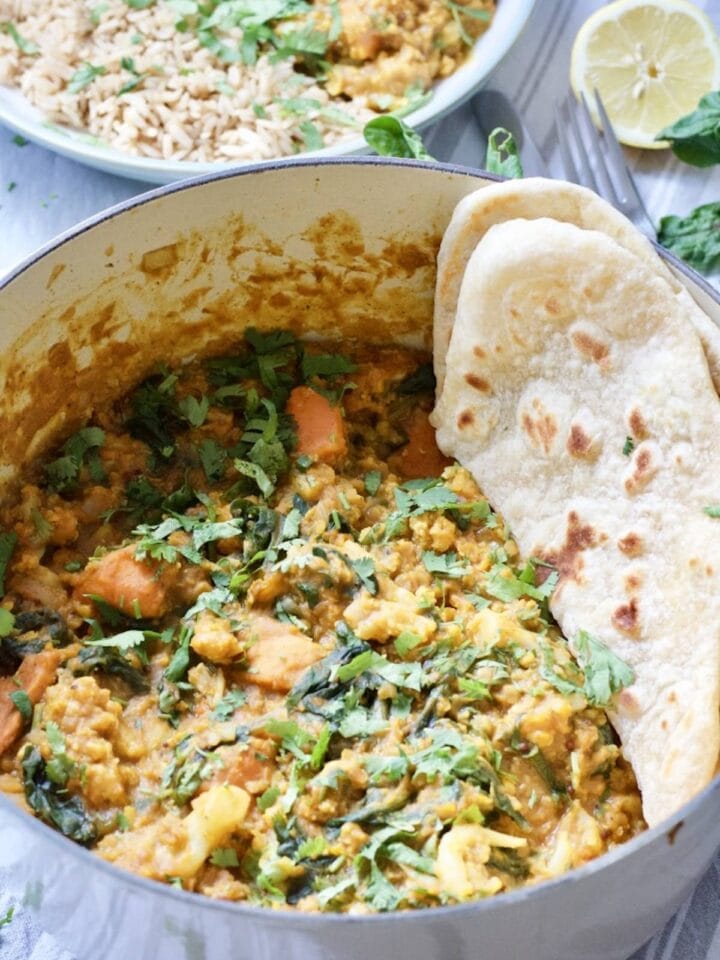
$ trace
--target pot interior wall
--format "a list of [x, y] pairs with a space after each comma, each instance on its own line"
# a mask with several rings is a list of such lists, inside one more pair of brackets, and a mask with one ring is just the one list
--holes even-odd
[[2, 454], [0, 493], [15, 479], [18, 467], [38, 456], [61, 433], [70, 432], [86, 421], [92, 409], [121, 394], [157, 365], [226, 349], [241, 339], [244, 327], [287, 328], [305, 336], [321, 338], [356, 337], [368, 342], [399, 342], [429, 347], [436, 254], [441, 234], [459, 197], [485, 183], [472, 176], [419, 166], [340, 162], [318, 166], [288, 165], [225, 178], [157, 196], [107, 218], [60, 245], [19, 274], [0, 293], [0, 413]]

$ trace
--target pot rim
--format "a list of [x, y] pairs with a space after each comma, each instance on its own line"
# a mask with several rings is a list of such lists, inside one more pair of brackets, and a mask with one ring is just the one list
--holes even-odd
[[[714, 799], [720, 810], [720, 773], [701, 792], [661, 824], [649, 829], [582, 866], [550, 879], [496, 896], [455, 905], [405, 910], [356, 916], [337, 912], [306, 913], [301, 911], [276, 910], [239, 901], [222, 900], [175, 888], [121, 869], [67, 838], [40, 820], [22, 810], [0, 792], [0, 813], [5, 812], [16, 818], [41, 838], [54, 844], [58, 851], [75, 857], [92, 869], [98, 869], [117, 882], [127, 884], [138, 891], [170, 898], [178, 904], [223, 912], [237, 913], [270, 923], [295, 924], [309, 930], [318, 926], [333, 924], [374, 924], [418, 922], [424, 916], [456, 917], [512, 907], [532, 897], [548, 896], [560, 887], [578, 883], [665, 837], [665, 841], [672, 846], [681, 827], [700, 807]], [[479, 180], [502, 182], [505, 178], [483, 170], [447, 163], [388, 157], [340, 157], [272, 160], [244, 169], [206, 174], [158, 187], [109, 207], [63, 232], [23, 260], [0, 279], [0, 292], [48, 255], [93, 228], [125, 212], [173, 194], [217, 181], [238, 178], [295, 167], [353, 167], [394, 166], [463, 176]], [[720, 306], [720, 294], [702, 276], [656, 242], [652, 241], [657, 252], [669, 265], [695, 284]]]

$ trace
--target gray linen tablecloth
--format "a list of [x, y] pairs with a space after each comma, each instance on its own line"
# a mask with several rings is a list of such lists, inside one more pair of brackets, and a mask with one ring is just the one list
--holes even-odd
[[[0, 276], [54, 236], [108, 206], [145, 191], [146, 186], [91, 170], [32, 145], [16, 147], [10, 132], [0, 127]], [[487, 84], [510, 97], [544, 156], [551, 174], [561, 176], [553, 130], [553, 114], [556, 103], [566, 95], [570, 46], [580, 23], [603, 3], [598, 0], [540, 0], [521, 39]], [[720, 960], [720, 857], [674, 919], [631, 960]], [[70, 954], [42, 929], [40, 898], [13, 888], [13, 864], [23, 856], [13, 839], [12, 825], [0, 816], [0, 920], [12, 905], [16, 910], [11, 924], [0, 928], [0, 960], [73, 960]], [[686, 214], [698, 204], [720, 199], [720, 170], [702, 171], [679, 164], [670, 153], [626, 151], [650, 215], [655, 221], [665, 213]], [[426, 144], [435, 157], [469, 166], [482, 166], [482, 143], [470, 106], [464, 106], [426, 132]], [[698, 5], [705, 9], [720, 29], [720, 0], [699, 0]]]

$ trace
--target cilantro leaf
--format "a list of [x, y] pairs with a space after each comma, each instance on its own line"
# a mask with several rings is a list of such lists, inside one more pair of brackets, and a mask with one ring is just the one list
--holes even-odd
[[217, 441], [211, 438], [206, 438], [201, 442], [197, 448], [203, 470], [207, 478], [210, 483], [218, 482], [223, 477], [228, 459], [228, 454], [226, 450], [219, 445]]
[[623, 456], [630, 456], [635, 447], [635, 443], [634, 439], [630, 436], [626, 436], [622, 451]]
[[494, 173], [510, 178], [522, 178], [524, 174], [517, 144], [512, 134], [504, 128], [500, 127], [493, 130], [488, 138], [485, 166], [488, 172]]
[[374, 561], [370, 555], [353, 560], [349, 560], [349, 565], [357, 576], [362, 586], [373, 596], [377, 595], [378, 589], [378, 584], [375, 569]]
[[105, 74], [107, 71], [105, 66], [95, 66], [88, 62], [86, 62], [74, 72], [67, 86], [67, 91], [72, 94], [77, 93], [86, 87], [97, 77]]
[[33, 715], [33, 705], [27, 693], [23, 690], [18, 689], [10, 694], [10, 699], [20, 714], [24, 725], [27, 727], [31, 724]]
[[657, 242], [702, 273], [708, 273], [717, 267], [720, 262], [720, 202], [712, 202], [697, 207], [685, 218], [673, 215], [661, 218], [657, 234]]
[[672, 150], [679, 159], [689, 164], [700, 167], [707, 167], [720, 162], [720, 91], [714, 91], [702, 97], [696, 109], [662, 130], [656, 135], [656, 140], [666, 140], [671, 142]]
[[486, 576], [484, 587], [485, 591], [495, 598], [508, 602], [526, 596], [541, 602], [549, 598], [556, 586], [559, 578], [558, 572], [553, 570], [540, 586], [534, 586], [534, 563], [530, 561], [518, 576], [507, 566], [503, 564], [495, 564]]
[[33, 56], [39, 54], [40, 50], [37, 44], [23, 37], [18, 31], [16, 27], [12, 22], [6, 21], [0, 25], [0, 30], [10, 36], [13, 40], [18, 48], [23, 54]]
[[106, 647], [113, 648], [123, 653], [136, 648], [143, 646], [146, 640], [146, 633], [140, 630], [132, 629], [115, 635], [94, 640], [90, 640], [86, 641], [86, 646], [95, 647]]
[[373, 861], [370, 866], [370, 880], [364, 892], [364, 899], [372, 905], [374, 909], [380, 912], [392, 911], [396, 909], [404, 897], [401, 892], [389, 882], [378, 865]]
[[425, 567], [428, 572], [453, 579], [457, 579], [461, 578], [466, 574], [468, 563], [466, 559], [458, 556], [457, 552], [451, 551], [444, 554], [439, 554], [433, 551], [427, 550], [422, 552], [422, 561]]
[[99, 448], [103, 446], [105, 439], [105, 432], [100, 427], [85, 427], [70, 437], [62, 446], [63, 456], [45, 465], [45, 472], [48, 485], [60, 493], [74, 486], [79, 477], [83, 464], [86, 464], [92, 481], [98, 484], [105, 483], [106, 477], [98, 453]]
[[427, 151], [419, 134], [414, 131], [410, 126], [396, 116], [386, 115], [374, 118], [367, 123], [363, 130], [364, 137], [369, 146], [380, 156], [390, 156], [428, 160], [435, 160]]
[[710, 505], [703, 508], [703, 512], [709, 516], [713, 518], [720, 518], [720, 504], [713, 504], [715, 505]]
[[422, 688], [426, 681], [425, 674], [420, 663], [397, 663], [389, 660], [384, 656], [372, 650], [366, 650], [356, 656], [349, 662], [338, 669], [336, 675], [338, 680], [344, 683], [354, 679], [367, 671], [373, 673], [382, 679], [397, 686], [418, 691]]
[[233, 688], [217, 703], [211, 714], [211, 719], [223, 722], [228, 720], [232, 717], [236, 710], [246, 702], [246, 694], [241, 688]]
[[308, 762], [310, 758], [304, 748], [313, 742], [314, 738], [311, 734], [292, 721], [275, 718], [269, 718], [263, 722], [262, 728], [268, 733], [281, 739], [281, 747], [289, 752], [303, 763]]
[[233, 848], [217, 848], [212, 851], [209, 859], [211, 864], [220, 867], [239, 867], [240, 864], [237, 853]]
[[5, 608], [0, 607], [0, 638], [8, 636], [12, 631], [15, 625], [15, 618], [13, 614]]
[[315, 377], [332, 377], [357, 371], [357, 364], [342, 355], [313, 354], [305, 352], [302, 357], [301, 366], [302, 374], [305, 380]]
[[382, 473], [378, 470], [370, 470], [364, 476], [364, 485], [365, 491], [369, 496], [373, 496], [377, 493], [382, 482]]
[[178, 400], [178, 409], [186, 420], [194, 427], [200, 427], [206, 420], [209, 410], [209, 399], [206, 395], [201, 396], [199, 400], [190, 394]]
[[634, 682], [635, 676], [633, 670], [610, 650], [602, 641], [585, 631], [580, 631], [575, 640], [577, 659], [585, 674], [585, 691], [588, 701], [597, 706], [608, 706], [613, 695]]
[[[568, 696], [578, 693], [584, 694], [584, 685], [559, 674], [555, 668], [555, 663], [552, 650], [548, 645], [541, 646], [541, 655], [539, 667], [540, 676], [563, 695]], [[573, 671], [573, 664], [569, 668], [564, 666], [564, 672]]]
[[12, 921], [14, 914], [15, 910], [15, 906], [13, 904], [7, 911], [0, 919], [0, 929], [5, 926], [9, 925]]
[[13, 532], [4, 532], [0, 534], [0, 599], [5, 595], [5, 580], [7, 569], [17, 542], [17, 535]]
[[248, 460], [234, 459], [233, 464], [237, 472], [245, 476], [254, 481], [263, 497], [268, 498], [275, 489], [275, 485], [263, 468], [258, 464]]

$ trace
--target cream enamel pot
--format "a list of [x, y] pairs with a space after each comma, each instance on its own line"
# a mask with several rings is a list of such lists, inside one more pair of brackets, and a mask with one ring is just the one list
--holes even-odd
[[[452, 166], [362, 158], [299, 163], [286, 161], [164, 188], [107, 211], [58, 239], [0, 282], [0, 491], [9, 490], [19, 468], [61, 433], [75, 428], [89, 407], [120, 395], [158, 361], [169, 362], [237, 340], [244, 326], [286, 327], [318, 337], [339, 331], [374, 341], [430, 344], [435, 252], [456, 201], [491, 178]], [[362, 917], [277, 911], [203, 898], [120, 871], [24, 813], [0, 794], [0, 819], [11, 822], [26, 853], [17, 871], [16, 889], [43, 889], [38, 922], [81, 960], [362, 960], [369, 957], [419, 960], [622, 960], [653, 935], [687, 896], [720, 845], [720, 778], [671, 819], [593, 862], [556, 880], [467, 905]], [[671, 267], [715, 322], [720, 322], [720, 299], [699, 277], [665, 254]]]

